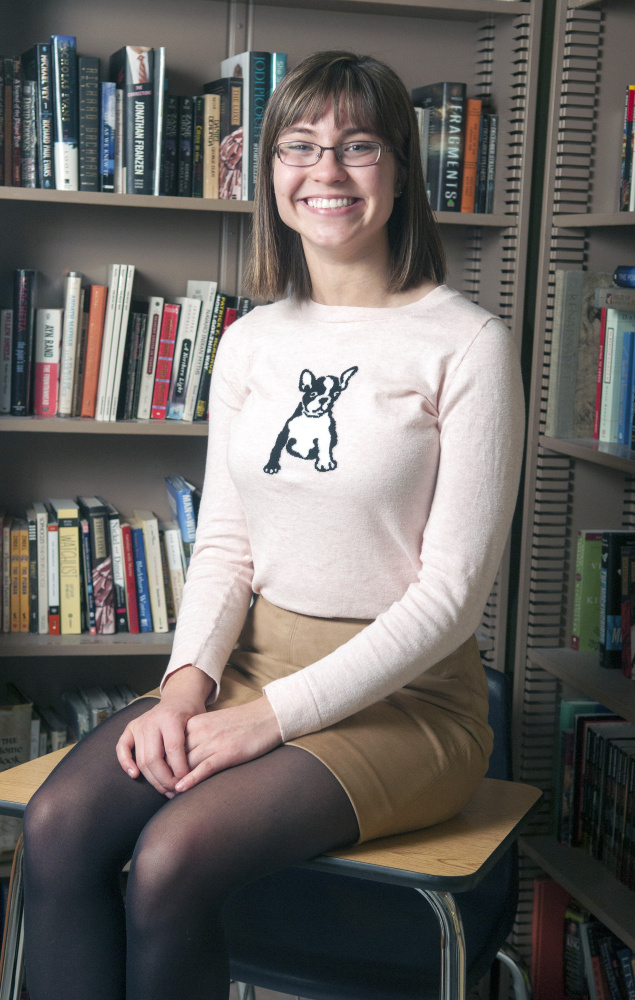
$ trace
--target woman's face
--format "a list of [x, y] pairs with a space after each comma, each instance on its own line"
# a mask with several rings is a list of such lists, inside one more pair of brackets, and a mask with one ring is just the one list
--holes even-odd
[[[344, 166], [329, 148], [315, 165], [306, 167], [288, 166], [274, 156], [273, 181], [278, 210], [282, 221], [301, 236], [308, 264], [313, 251], [321, 258], [332, 255], [340, 261], [355, 260], [379, 249], [385, 254], [387, 247], [386, 223], [391, 214], [398, 184], [397, 162], [394, 154], [383, 151], [376, 165], [357, 167]], [[356, 126], [342, 109], [339, 125], [335, 125], [332, 102], [328, 102], [317, 122], [298, 121], [281, 133], [276, 141], [305, 140], [329, 147], [357, 139], [381, 141], [381, 137]]]

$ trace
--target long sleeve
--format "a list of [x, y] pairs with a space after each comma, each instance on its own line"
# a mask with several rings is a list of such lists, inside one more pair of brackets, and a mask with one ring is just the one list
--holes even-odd
[[215, 680], [217, 694], [225, 664], [242, 628], [252, 595], [253, 563], [244, 511], [227, 466], [227, 452], [232, 422], [241, 409], [245, 399], [244, 352], [225, 352], [222, 340], [215, 364], [210, 393], [210, 426], [205, 476], [195, 544], [187, 576], [171, 657], [162, 684], [173, 671], [186, 664], [197, 666]]
[[508, 334], [500, 321], [491, 319], [480, 329], [454, 369], [449, 369], [440, 387], [438, 401], [439, 460], [431, 507], [424, 531], [418, 575], [402, 596], [356, 637], [326, 657], [296, 673], [268, 684], [265, 689], [286, 740], [326, 727], [399, 689], [449, 654], [472, 634], [478, 625], [504, 549], [515, 504], [521, 462], [524, 424], [523, 393], [517, 354]]

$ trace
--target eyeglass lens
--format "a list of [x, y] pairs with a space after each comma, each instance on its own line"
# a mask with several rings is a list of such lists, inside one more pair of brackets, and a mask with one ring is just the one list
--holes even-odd
[[[358, 141], [343, 144], [334, 147], [335, 155], [344, 165], [357, 166], [372, 165], [378, 161], [381, 153], [381, 143], [366, 141]], [[278, 154], [283, 163], [290, 165], [305, 166], [317, 163], [324, 148], [315, 143], [291, 141], [278, 143]]]

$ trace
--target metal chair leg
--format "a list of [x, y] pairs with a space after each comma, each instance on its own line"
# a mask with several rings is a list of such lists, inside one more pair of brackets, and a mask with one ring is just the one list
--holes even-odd
[[533, 990], [529, 973], [524, 961], [515, 948], [506, 942], [504, 942], [499, 949], [496, 958], [509, 969], [511, 974], [515, 1000], [532, 1000], [533, 996]]
[[0, 1000], [15, 1000], [19, 998], [23, 974], [23, 892], [22, 869], [23, 841], [21, 835], [15, 850], [10, 882], [0, 964]]
[[453, 896], [449, 893], [420, 889], [416, 889], [434, 909], [441, 928], [441, 969], [440, 1000], [466, 1000], [466, 950], [463, 926], [461, 916]]

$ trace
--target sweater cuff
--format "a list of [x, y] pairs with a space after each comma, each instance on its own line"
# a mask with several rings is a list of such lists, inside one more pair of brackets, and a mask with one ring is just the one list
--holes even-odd
[[263, 692], [268, 698], [279, 725], [283, 742], [320, 730], [323, 726], [317, 704], [307, 681], [300, 670], [293, 674], [273, 681], [263, 687]]

